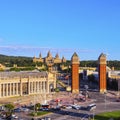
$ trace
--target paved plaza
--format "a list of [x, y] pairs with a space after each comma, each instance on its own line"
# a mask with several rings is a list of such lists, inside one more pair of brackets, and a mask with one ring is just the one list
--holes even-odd
[[[54, 93], [50, 94], [37, 94], [28, 96], [28, 95], [17, 97], [5, 98], [1, 98], [0, 101], [1, 104], [12, 103], [16, 105], [18, 104], [21, 105], [27, 104], [26, 105], [37, 103], [45, 104], [44, 103], [46, 100], [48, 103], [52, 100], [60, 100], [62, 104], [83, 104], [87, 102], [88, 103], [93, 101], [98, 102], [103, 102], [106, 96], [107, 101], [108, 100], [115, 101], [117, 97], [117, 92], [109, 92], [106, 94], [101, 94], [98, 92], [89, 92], [89, 98], [86, 98], [86, 100], [84, 100], [85, 98], [83, 95], [79, 94], [72, 94], [71, 92], [67, 92], [63, 91], [63, 92]], [[83, 98], [83, 100], [80, 99]]]
[[[100, 113], [106, 111], [110, 111], [120, 109], [118, 104], [120, 103], [116, 102], [117, 92], [110, 91], [109, 90], [107, 94], [101, 94], [98, 92], [93, 92], [89, 91], [89, 98], [84, 99], [84, 96], [80, 94], [73, 94], [69, 92], [67, 92], [63, 91], [65, 92], [60, 92], [47, 95], [43, 94], [39, 94], [28, 96], [15, 97], [11, 98], [0, 99], [0, 103], [4, 103], [2, 104], [9, 103], [13, 103], [17, 106], [15, 107], [19, 107], [23, 105], [28, 105], [37, 103], [41, 103], [45, 101], [45, 98], [51, 106], [54, 107], [61, 104], [64, 105], [76, 104], [82, 106], [87, 106], [92, 103], [95, 103], [97, 105], [97, 109], [93, 112], [95, 112], [94, 115], [95, 114]], [[78, 120], [80, 116], [81, 117], [84, 116], [88, 117], [89, 114], [93, 114], [94, 113], [89, 112], [89, 111], [70, 109], [62, 109], [60, 112], [58, 111], [52, 113], [52, 114], [46, 116], [48, 116], [52, 118], [52, 120], [58, 120], [68, 119], [72, 120], [74, 119]], [[27, 115], [30, 113], [28, 112], [23, 113], [25, 114], [21, 113], [16, 113], [19, 118], [24, 118], [24, 120], [31, 120], [32, 117]], [[34, 118], [37, 120], [41, 117], [38, 117]], [[83, 98], [83, 101], [80, 99]]]

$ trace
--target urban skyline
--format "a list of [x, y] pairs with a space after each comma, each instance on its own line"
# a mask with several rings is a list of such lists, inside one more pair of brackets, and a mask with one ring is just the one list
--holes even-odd
[[118, 0], [115, 1], [111, 0], [97, 0], [99, 1], [93, 0], [86, 0], [84, 1], [80, 0], [72, 1], [74, 0], [58, 1], [52, 0], [50, 1], [46, 0], [47, 1], [40, 0], [42, 1], [37, 0], [33, 2], [32, 0], [21, 1], [11, 0], [11, 1], [8, 0], [4, 1], [0, 1], [0, 17], [1, 15], [0, 24], [1, 27], [0, 32], [0, 54], [19, 56], [29, 56], [33, 57], [35, 54], [36, 56], [41, 52], [45, 57], [49, 49], [54, 56], [57, 52], [60, 56], [64, 56], [68, 59], [70, 59], [73, 53], [77, 52], [81, 60], [96, 60], [102, 52], [106, 54], [108, 60], [120, 60], [119, 51], [120, 51], [119, 46], [120, 21], [120, 1]]

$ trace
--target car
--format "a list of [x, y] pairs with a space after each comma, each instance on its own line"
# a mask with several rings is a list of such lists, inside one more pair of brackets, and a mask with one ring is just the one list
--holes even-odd
[[87, 110], [90, 111], [96, 109], [96, 104], [92, 103], [94, 104], [91, 104], [87, 106]]
[[41, 109], [44, 111], [48, 111], [50, 109], [46, 108]]
[[28, 108], [21, 108], [21, 111], [26, 112], [30, 111], [29, 110]]
[[4, 120], [6, 118], [6, 114], [1, 114], [1, 116]]
[[75, 109], [79, 110], [80, 108], [80, 106], [78, 105], [72, 105], [72, 108]]
[[51, 118], [49, 117], [45, 117], [45, 120], [51, 120]]
[[66, 106], [66, 109], [71, 109], [73, 107], [71, 106]]
[[14, 114], [13, 113], [11, 117], [15, 119], [19, 118], [18, 117], [18, 116]]
[[19, 108], [17, 108], [12, 111], [16, 112], [21, 112], [21, 109]]
[[86, 106], [82, 106], [81, 105], [80, 110], [87, 110], [87, 107]]

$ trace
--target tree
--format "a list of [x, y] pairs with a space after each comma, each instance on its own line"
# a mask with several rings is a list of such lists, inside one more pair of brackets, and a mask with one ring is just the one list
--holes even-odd
[[41, 104], [40, 103], [36, 103], [35, 106], [35, 110], [36, 112], [39, 108], [40, 110]]
[[55, 92], [59, 92], [60, 91], [59, 88], [55, 88]]
[[7, 111], [6, 115], [7, 113], [7, 116], [11, 116], [14, 108], [14, 105], [12, 104], [6, 104], [5, 107]]

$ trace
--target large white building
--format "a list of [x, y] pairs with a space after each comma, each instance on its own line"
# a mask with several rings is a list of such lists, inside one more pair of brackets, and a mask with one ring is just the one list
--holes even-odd
[[35, 94], [41, 94], [45, 93], [49, 94], [55, 87], [56, 89], [56, 75], [52, 73], [48, 72], [0, 72], [0, 98], [11, 97], [15, 96], [19, 96]]

